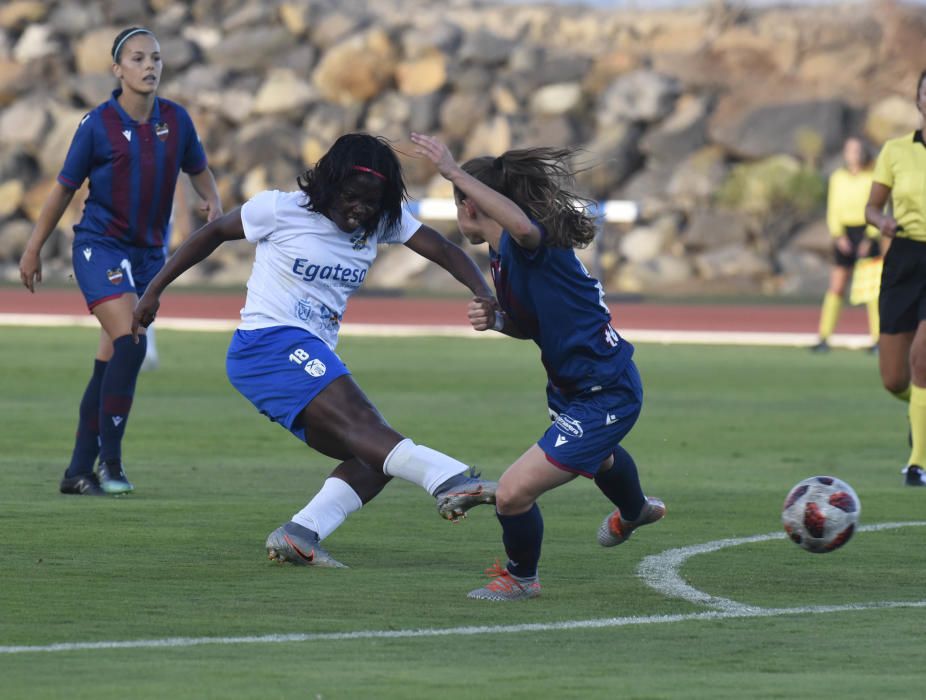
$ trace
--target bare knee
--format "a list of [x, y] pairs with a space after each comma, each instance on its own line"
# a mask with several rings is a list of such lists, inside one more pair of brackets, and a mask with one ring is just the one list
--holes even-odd
[[909, 377], [891, 376], [883, 376], [882, 381], [884, 388], [889, 392], [893, 394], [898, 394], [904, 392], [908, 387], [910, 383]]
[[503, 480], [499, 485], [496, 495], [496, 510], [503, 515], [516, 515], [525, 512], [531, 508], [534, 502], [533, 499], [506, 484]]

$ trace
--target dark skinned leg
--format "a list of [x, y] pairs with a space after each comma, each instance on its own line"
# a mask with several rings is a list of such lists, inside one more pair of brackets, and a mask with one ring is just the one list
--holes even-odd
[[341, 463], [330, 473], [329, 478], [338, 478], [350, 485], [360, 498], [364, 505], [370, 501], [379, 494], [392, 478], [377, 470], [371, 468], [356, 458], [352, 458]]
[[346, 462], [355, 459], [381, 474], [384, 461], [392, 450], [404, 437], [389, 426], [385, 419], [365, 395], [349, 374], [335, 380], [312, 400], [299, 415], [299, 423], [305, 430], [307, 444], [323, 454]]

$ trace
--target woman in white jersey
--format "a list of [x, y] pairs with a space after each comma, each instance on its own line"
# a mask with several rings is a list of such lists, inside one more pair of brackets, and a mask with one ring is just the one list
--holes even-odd
[[133, 331], [154, 321], [160, 295], [172, 280], [205, 258], [224, 241], [246, 239], [256, 245], [256, 254], [241, 322], [228, 350], [227, 370], [230, 381], [259, 411], [323, 454], [342, 461], [309, 504], [266, 539], [269, 558], [304, 565], [342, 567], [318, 544], [348, 517], [376, 495], [394, 475], [416, 483], [444, 503], [451, 494], [453, 506], [442, 509], [441, 516], [454, 520], [478, 502], [494, 502], [494, 484], [469, 475], [463, 463], [414, 442], [392, 429], [356, 383], [334, 350], [347, 299], [361, 286], [381, 244], [402, 244], [446, 269], [478, 297], [492, 297], [491, 290], [475, 263], [458, 247], [412, 217], [403, 205], [406, 192], [399, 161], [386, 141], [363, 133], [342, 135], [316, 165], [298, 178], [298, 192], [264, 191], [225, 216], [199, 229], [178, 249], [151, 283], [135, 309]]

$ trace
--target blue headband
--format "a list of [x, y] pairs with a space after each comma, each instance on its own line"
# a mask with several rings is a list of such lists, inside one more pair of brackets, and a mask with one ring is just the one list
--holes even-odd
[[153, 35], [150, 30], [143, 28], [138, 28], [132, 31], [131, 31], [119, 41], [114, 50], [112, 56], [114, 60], [118, 61], [118, 57], [123, 44], [131, 37], [141, 33]]

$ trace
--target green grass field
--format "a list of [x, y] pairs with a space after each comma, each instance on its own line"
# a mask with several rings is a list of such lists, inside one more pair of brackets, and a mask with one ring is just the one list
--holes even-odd
[[[898, 470], [906, 456], [906, 409], [881, 390], [873, 357], [839, 350], [824, 357], [793, 349], [639, 346], [636, 357], [648, 393], [643, 415], [625, 444], [637, 459], [646, 491], [667, 501], [669, 516], [617, 549], [603, 550], [594, 533], [610, 505], [590, 482], [577, 481], [541, 499], [546, 525], [541, 598], [516, 604], [489, 604], [465, 598], [503, 548], [491, 509], [476, 510], [459, 526], [438, 519], [431, 498], [410, 484], [395, 482], [325, 542], [349, 571], [280, 567], [265, 560], [264, 537], [311, 498], [333, 465], [257, 414], [223, 376], [227, 334], [160, 332], [161, 370], [142, 375], [125, 445], [126, 468], [138, 491], [119, 500], [61, 497], [56, 486], [69, 457], [79, 398], [91, 367], [96, 333], [82, 330], [1, 328], [0, 333], [0, 662], [0, 697], [7, 698], [607, 698], [920, 698], [923, 692], [922, 650], [926, 641], [926, 607], [874, 608], [705, 619], [706, 607], [649, 588], [636, 573], [642, 559], [669, 549], [778, 531], [781, 502], [790, 486], [813, 473], [832, 473], [852, 483], [862, 500], [862, 524], [926, 520], [926, 493], [903, 487]], [[344, 338], [340, 351], [360, 383], [396, 429], [496, 476], [547, 427], [542, 375], [534, 346], [514, 341]], [[706, 593], [764, 609], [926, 601], [926, 526], [860, 533], [842, 551], [814, 556], [779, 538], [692, 556], [680, 570], [685, 582]], [[9, 647], [180, 638], [214, 638], [200, 645], [9, 652]], [[308, 635], [296, 641], [253, 639], [265, 635]], [[492, 627], [466, 635], [457, 627]], [[403, 636], [366, 633], [414, 630]]]

